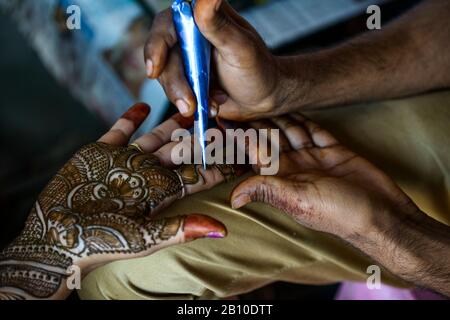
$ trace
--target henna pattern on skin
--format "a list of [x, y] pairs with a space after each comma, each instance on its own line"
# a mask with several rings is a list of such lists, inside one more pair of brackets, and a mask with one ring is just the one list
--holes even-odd
[[22, 296], [17, 294], [5, 293], [0, 292], [0, 300], [25, 300], [25, 297]]
[[47, 298], [54, 294], [58, 290], [65, 275], [56, 272], [52, 272], [45, 269], [42, 269], [34, 265], [4, 264], [6, 265], [0, 265], [0, 283], [5, 287], [13, 287], [20, 288], [26, 292], [32, 292], [35, 297], [40, 298]]
[[[145, 154], [133, 146], [120, 147], [99, 143], [84, 146], [57, 174], [40, 195], [26, 222], [25, 227], [20, 236], [0, 254], [0, 288], [13, 288], [10, 293], [0, 293], [0, 299], [23, 298], [22, 294], [34, 298], [50, 298], [58, 289], [67, 276], [66, 269], [83, 258], [99, 254], [118, 254], [129, 255], [144, 252], [166, 240], [173, 238], [184, 228], [185, 216], [156, 221], [151, 216], [169, 200], [184, 196], [184, 186], [198, 183], [202, 177], [197, 165], [184, 166], [176, 170], [167, 169], [161, 166], [157, 157], [150, 154]], [[226, 165], [216, 165], [227, 181], [234, 176], [233, 167]], [[192, 239], [197, 235], [195, 230], [184, 236]], [[220, 237], [211, 233], [211, 237]]]

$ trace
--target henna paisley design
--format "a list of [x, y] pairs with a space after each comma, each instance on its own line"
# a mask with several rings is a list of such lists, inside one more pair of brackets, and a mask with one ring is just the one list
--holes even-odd
[[[123, 147], [112, 146], [102, 143], [93, 143], [82, 148], [73, 157], [57, 174], [40, 195], [28, 218], [24, 229], [20, 236], [0, 254], [0, 288], [14, 288], [13, 293], [0, 293], [0, 299], [20, 299], [24, 297], [39, 298], [50, 298], [58, 289], [67, 276], [66, 271], [68, 267], [83, 259], [96, 255], [104, 255], [113, 254], [125, 257], [148, 251], [162, 242], [174, 238], [184, 228], [185, 216], [156, 221], [152, 218], [156, 211], [185, 194], [186, 185], [201, 183], [202, 177], [197, 166], [186, 166], [173, 170], [162, 167], [154, 155], [144, 153], [133, 146]], [[217, 167], [227, 181], [235, 174], [231, 167], [223, 165]]]

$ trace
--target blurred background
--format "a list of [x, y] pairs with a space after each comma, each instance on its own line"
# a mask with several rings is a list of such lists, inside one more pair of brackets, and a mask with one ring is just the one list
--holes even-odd
[[[20, 231], [27, 215], [38, 194], [54, 174], [80, 146], [95, 140], [135, 101], [144, 101], [152, 105], [152, 117], [141, 130], [147, 131], [174, 112], [156, 81], [146, 80], [142, 52], [148, 30], [156, 13], [171, 5], [169, 0], [0, 0], [0, 134], [0, 249], [10, 242]], [[372, 4], [381, 5], [383, 25], [420, 1], [413, 0], [231, 0], [232, 5], [261, 33], [269, 48], [279, 55], [312, 51], [332, 45], [366, 31], [367, 7]], [[333, 299], [338, 286], [316, 287], [277, 283], [241, 297], [243, 299]], [[67, 19], [66, 9], [74, 3], [81, 8], [81, 30], [68, 30], [65, 23]]]

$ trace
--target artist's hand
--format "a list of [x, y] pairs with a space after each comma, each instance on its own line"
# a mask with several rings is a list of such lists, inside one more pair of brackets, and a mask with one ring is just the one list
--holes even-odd
[[[281, 60], [271, 54], [258, 34], [251, 25], [235, 12], [225, 0], [198, 0], [195, 12], [195, 19], [202, 33], [213, 45], [211, 93], [211, 105], [219, 108], [219, 115], [223, 118], [233, 120], [246, 120], [264, 117], [283, 112], [283, 102], [286, 98], [286, 87], [283, 83]], [[185, 77], [180, 51], [170, 9], [168, 9], [156, 17], [145, 48], [145, 56], [148, 76], [159, 80], [165, 90], [168, 97], [178, 108], [181, 113], [186, 116], [192, 116], [196, 107], [196, 101]]]
[[279, 127], [284, 135], [280, 148], [285, 151], [280, 156], [280, 170], [277, 176], [258, 176], [252, 177], [238, 185], [232, 193], [232, 203], [234, 208], [239, 208], [251, 202], [265, 202], [289, 214], [299, 223], [316, 230], [334, 234], [346, 239], [359, 234], [367, 234], [391, 220], [386, 216], [395, 211], [399, 214], [418, 210], [412, 202], [388, 176], [369, 162], [346, 148], [327, 132], [314, 123], [297, 114], [292, 114], [284, 117], [276, 117], [271, 120], [260, 121], [252, 124], [255, 128], [268, 127], [275, 128]]
[[213, 219], [202, 215], [191, 215], [157, 220], [154, 216], [159, 210], [185, 195], [207, 189], [234, 175], [233, 167], [225, 166], [214, 166], [206, 171], [198, 166], [186, 166], [175, 168], [170, 164], [170, 152], [172, 144], [167, 144], [173, 130], [190, 125], [188, 120], [179, 115], [175, 116], [150, 133], [139, 138], [134, 145], [128, 145], [129, 139], [149, 113], [149, 106], [137, 103], [97, 142], [81, 148], [50, 182], [40, 195], [27, 220], [23, 233], [0, 254], [0, 298], [64, 298], [69, 292], [66, 285], [67, 269], [74, 265], [80, 267], [84, 274], [99, 266], [112, 261], [146, 256], [164, 247], [201, 238], [223, 238], [226, 234], [225, 226]]
[[450, 297], [450, 227], [431, 218], [419, 209], [403, 191], [385, 174], [368, 161], [344, 147], [331, 135], [317, 125], [298, 114], [285, 116], [251, 123], [254, 128], [280, 128], [283, 133], [279, 148], [282, 152], [280, 160], [280, 173], [276, 176], [258, 176], [252, 177], [238, 185], [232, 193], [232, 204], [234, 208], [240, 208], [252, 202], [265, 202], [283, 211], [294, 218], [298, 223], [315, 230], [333, 234], [347, 241], [399, 277], [413, 284], [434, 290]]

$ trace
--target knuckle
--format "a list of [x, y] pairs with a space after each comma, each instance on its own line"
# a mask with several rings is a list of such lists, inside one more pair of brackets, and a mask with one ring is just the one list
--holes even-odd
[[172, 87], [170, 84], [169, 86], [170, 82], [167, 78], [167, 74], [164, 70], [163, 72], [157, 80], [159, 82], [168, 98], [171, 100], [173, 99], [173, 92]]
[[152, 132], [153, 136], [159, 141], [157, 142], [164, 143], [165, 141], [165, 135], [164, 131], [163, 131], [160, 129], [159, 128], [155, 128]]
[[197, 22], [200, 28], [206, 30], [216, 32], [223, 30], [230, 22], [229, 18], [224, 14], [218, 14], [214, 16], [207, 12], [200, 12], [198, 18], [198, 22]]
[[147, 46], [153, 42], [160, 41], [164, 42], [167, 46], [171, 47], [177, 42], [177, 38], [175, 32], [171, 18], [171, 13], [166, 10], [160, 13], [156, 16], [154, 20], [150, 31], [150, 35], [147, 41]]
[[323, 131], [323, 129], [317, 124], [309, 120], [308, 121], [307, 119], [306, 124], [308, 127], [311, 133], [317, 133]]
[[166, 23], [168, 21], [168, 17], [170, 13], [170, 9], [166, 9], [157, 14], [154, 19], [153, 25], [155, 26], [159, 26]]
[[218, 15], [218, 16], [215, 20], [213, 25], [216, 32], [217, 31], [221, 31], [225, 29], [230, 23], [230, 21], [228, 17], [222, 14], [220, 15]]
[[272, 203], [274, 199], [274, 195], [271, 188], [266, 185], [267, 184], [261, 183], [263, 184], [259, 184], [256, 189], [256, 195], [257, 199], [255, 199], [259, 202], [270, 203]]

